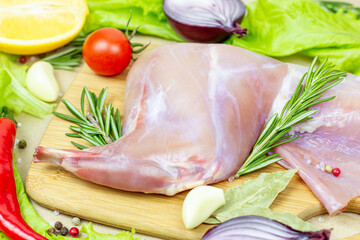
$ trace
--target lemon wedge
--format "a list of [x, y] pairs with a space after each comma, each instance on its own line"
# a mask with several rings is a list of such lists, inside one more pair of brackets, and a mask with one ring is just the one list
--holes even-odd
[[0, 0], [0, 51], [13, 54], [24, 55], [37, 54], [50, 51], [60, 47], [68, 43], [78, 35], [84, 25], [88, 11], [86, 0]]

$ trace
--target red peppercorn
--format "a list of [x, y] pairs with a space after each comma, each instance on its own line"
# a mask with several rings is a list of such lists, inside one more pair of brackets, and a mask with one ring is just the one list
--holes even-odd
[[21, 56], [19, 59], [19, 62], [23, 64], [26, 63], [27, 59], [25, 56]]
[[340, 175], [341, 171], [339, 168], [333, 168], [332, 173], [335, 177], [338, 177]]
[[77, 237], [79, 233], [79, 229], [76, 227], [72, 227], [69, 232], [70, 236], [75, 237]]

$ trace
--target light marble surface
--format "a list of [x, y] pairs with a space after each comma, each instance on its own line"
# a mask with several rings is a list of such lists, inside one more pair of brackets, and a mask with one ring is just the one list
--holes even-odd
[[[19, 150], [17, 156], [18, 160], [17, 165], [24, 183], [32, 160], [32, 156], [35, 147], [37, 147], [50, 121], [52, 116], [48, 116], [42, 119], [39, 119], [26, 114], [21, 114], [15, 117], [21, 123], [21, 127], [18, 128], [17, 137], [19, 139], [26, 139], [28, 144], [27, 149]], [[333, 228], [332, 239], [336, 239], [346, 237], [360, 232], [360, 217], [358, 214], [346, 213], [341, 213], [336, 216], [331, 218], [326, 214], [308, 220], [315, 225], [325, 228]], [[48, 223], [52, 224], [57, 221], [62, 221], [64, 225], [69, 227], [73, 226], [71, 222], [73, 216], [68, 216], [60, 213], [60, 215], [55, 215], [53, 210], [42, 207], [32, 201], [39, 215], [45, 219]], [[60, 92], [64, 94], [75, 77], [80, 68], [80, 67], [74, 71], [56, 70], [55, 75], [60, 86]], [[280, 59], [283, 61], [306, 65], [309, 63], [310, 59], [300, 55]], [[94, 223], [95, 230], [103, 233], [116, 234], [122, 230]], [[140, 36], [136, 36], [134, 40], [141, 41], [147, 41], [151, 40], [152, 43], [157, 44], [172, 43], [168, 41], [152, 37]], [[150, 240], [158, 238], [136, 234], [139, 237]], [[360, 0], [347, 0], [357, 5], [360, 5]], [[87, 223], [87, 221], [83, 221], [80, 223]], [[61, 101], [59, 97], [58, 102]]]

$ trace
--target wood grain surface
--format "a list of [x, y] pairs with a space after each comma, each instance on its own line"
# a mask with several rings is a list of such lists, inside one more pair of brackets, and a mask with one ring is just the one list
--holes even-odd
[[[188, 192], [181, 193], [171, 197], [153, 194], [133, 193], [101, 186], [81, 179], [57, 166], [44, 163], [32, 163], [26, 181], [26, 189], [31, 198], [41, 205], [67, 214], [107, 225], [129, 230], [134, 227], [136, 232], [167, 239], [200, 239], [211, 226], [203, 224], [192, 230], [186, 230], [182, 222], [181, 211], [183, 200]], [[107, 102], [111, 102], [123, 112], [124, 105], [125, 81], [128, 69], [118, 76], [110, 78], [97, 75], [84, 65], [64, 97], [79, 108], [81, 92], [84, 86], [98, 94], [102, 88], [109, 87]], [[285, 211], [293, 213], [306, 220], [311, 217], [327, 212], [323, 206], [297, 174], [285, 190], [277, 198], [270, 208], [277, 211]], [[39, 145], [54, 148], [75, 148], [69, 143], [72, 139], [63, 135], [67, 132], [71, 132], [68, 128], [71, 123], [54, 116], [51, 121]], [[231, 182], [226, 181], [213, 185], [225, 189], [239, 185], [248, 180], [256, 178], [260, 172], [273, 172], [285, 169], [274, 163], [273, 165], [251, 174], [246, 175]], [[353, 212], [360, 213], [360, 197], [351, 201], [346, 210]], [[69, 114], [63, 104], [59, 104], [57, 111], [62, 113]], [[360, 234], [347, 238], [350, 239], [360, 239]], [[86, 144], [78, 139], [78, 143]]]

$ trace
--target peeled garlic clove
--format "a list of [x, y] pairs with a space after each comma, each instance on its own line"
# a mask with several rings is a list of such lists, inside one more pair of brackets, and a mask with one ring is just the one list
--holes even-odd
[[38, 98], [44, 101], [48, 102], [52, 102], [56, 101], [59, 95], [59, 87], [54, 75], [54, 70], [51, 64], [47, 62], [43, 61], [39, 61], [35, 63], [28, 69], [26, 77], [26, 83], [28, 90]]
[[225, 204], [225, 198], [224, 193], [222, 189], [210, 186], [200, 186], [191, 190], [187, 195], [183, 203], [182, 214], [184, 224], [187, 229], [191, 229], [196, 227], [206, 220], [212, 213], [220, 207]]

